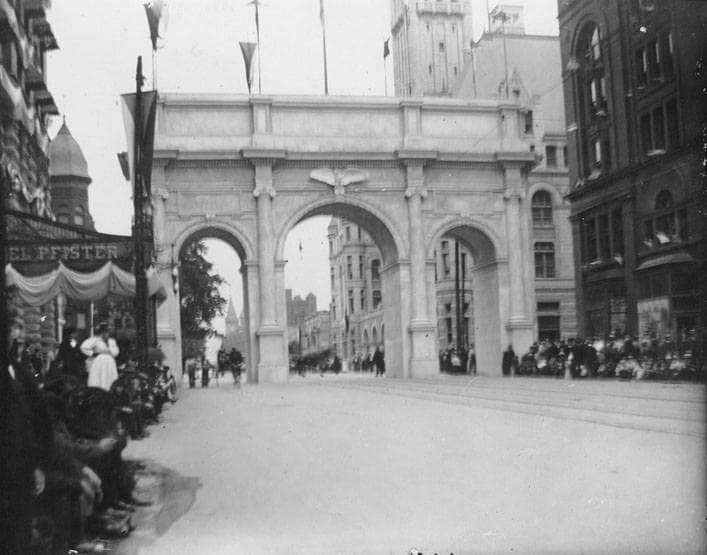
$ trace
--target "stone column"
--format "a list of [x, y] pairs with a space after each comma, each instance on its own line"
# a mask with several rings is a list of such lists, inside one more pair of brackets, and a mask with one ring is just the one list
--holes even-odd
[[[172, 252], [173, 245], [169, 241], [167, 230], [167, 209], [166, 205], [170, 196], [169, 191], [164, 187], [153, 187], [152, 197], [153, 219], [153, 230], [155, 246], [156, 268], [160, 279], [167, 293], [167, 299], [156, 308], [156, 334], [157, 342], [165, 355], [165, 361], [173, 372], [178, 384], [181, 384], [182, 363], [179, 292], [174, 290], [172, 272], [176, 270], [172, 267], [179, 262], [172, 257], [178, 257], [178, 253]], [[153, 180], [164, 181], [164, 167], [154, 166], [153, 171]]]
[[436, 327], [428, 313], [427, 292], [426, 249], [424, 238], [422, 204], [427, 195], [424, 185], [423, 160], [406, 161], [407, 172], [406, 176], [407, 184], [405, 195], [408, 201], [408, 226], [410, 250], [410, 309], [411, 319], [409, 328], [411, 342], [410, 377], [423, 377], [437, 374], [439, 369], [436, 354]]
[[524, 235], [528, 232], [523, 226], [523, 219], [521, 215], [521, 208], [525, 198], [525, 190], [520, 165], [514, 164], [509, 164], [504, 167], [506, 189], [504, 195], [506, 206], [506, 227], [508, 259], [510, 316], [507, 325], [510, 337], [510, 341], [517, 353], [524, 353], [533, 341], [533, 325], [526, 310], [528, 291], [532, 284], [526, 282], [528, 273], [524, 263], [523, 249], [528, 244]]
[[259, 280], [260, 320], [257, 333], [259, 349], [258, 382], [282, 382], [288, 379], [288, 365], [286, 355], [286, 348], [283, 344], [285, 334], [282, 325], [278, 325], [277, 316], [277, 299], [278, 291], [275, 268], [275, 246], [276, 238], [273, 227], [272, 207], [276, 194], [273, 184], [272, 169], [273, 160], [265, 158], [253, 159], [255, 171], [255, 185], [253, 193], [256, 200], [257, 224], [258, 274]]

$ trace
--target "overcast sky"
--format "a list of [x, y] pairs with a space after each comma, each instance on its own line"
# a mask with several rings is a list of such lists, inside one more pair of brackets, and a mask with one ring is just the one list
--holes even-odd
[[[48, 55], [48, 84], [71, 132], [83, 149], [93, 181], [89, 189], [90, 208], [99, 232], [129, 234], [132, 211], [129, 186], [123, 178], [115, 154], [126, 149], [118, 95], [134, 91], [136, 58], [142, 54], [148, 87], [152, 85], [152, 60], [148, 29], [142, 0], [53, 0], [49, 18], [61, 49]], [[161, 92], [206, 92], [247, 93], [239, 41], [255, 39], [253, 9], [246, 0], [167, 0], [169, 16], [164, 39], [155, 57], [156, 86]], [[322, 94], [323, 82], [319, 0], [264, 0], [260, 15], [263, 94]], [[389, 0], [325, 0], [330, 94], [384, 95], [383, 41], [390, 35]], [[325, 219], [293, 231], [289, 239], [287, 277], [288, 286], [304, 296], [311, 288], [320, 299], [320, 308], [325, 308], [329, 301]], [[514, 0], [512, 4], [525, 5], [526, 33], [557, 35], [557, 0]], [[228, 251], [215, 246], [211, 249], [219, 272], [236, 286], [235, 296], [240, 296], [237, 266], [229, 262]], [[475, 38], [479, 36], [486, 22], [486, 0], [473, 0]], [[387, 65], [389, 91], [392, 95], [392, 56]], [[49, 132], [54, 136], [62, 121], [58, 117]], [[312, 263], [322, 275], [312, 278]]]

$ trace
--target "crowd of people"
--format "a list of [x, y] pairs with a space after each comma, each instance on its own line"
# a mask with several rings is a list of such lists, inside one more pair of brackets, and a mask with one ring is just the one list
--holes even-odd
[[476, 373], [476, 354], [474, 345], [470, 344], [467, 348], [462, 348], [458, 349], [453, 347], [449, 347], [443, 350], [439, 353], [439, 358], [440, 370], [445, 373], [475, 375]]
[[503, 354], [503, 375], [540, 375], [561, 376], [568, 375], [574, 378], [589, 378], [596, 377], [645, 380], [667, 380], [704, 381], [707, 376], [707, 352], [704, 341], [691, 329], [676, 342], [671, 335], [657, 336], [645, 336], [640, 339], [617, 333], [611, 333], [606, 339], [594, 338], [550, 341], [546, 340], [533, 344], [528, 352], [518, 359], [510, 345]]
[[13, 323], [9, 339], [9, 364], [0, 369], [0, 445], [0, 480], [0, 553], [45, 555], [102, 552], [107, 546], [94, 538], [127, 535], [132, 529], [132, 515], [138, 502], [133, 498], [134, 478], [129, 465], [121, 458], [127, 442], [144, 436], [146, 426], [156, 421], [165, 403], [176, 400], [176, 385], [158, 350], [151, 351], [149, 368], [139, 368], [124, 352], [116, 363], [120, 350], [107, 325], [101, 323], [95, 334], [81, 341], [76, 330], [65, 328], [60, 345], [46, 353], [36, 348], [26, 348], [22, 324]]
[[337, 374], [343, 371], [348, 371], [374, 373], [377, 378], [385, 375], [385, 357], [383, 349], [377, 347], [364, 353], [357, 353], [344, 363], [338, 355], [330, 350], [325, 350], [320, 352], [291, 357], [291, 368], [304, 378], [307, 372], [317, 372], [322, 376], [327, 372]]

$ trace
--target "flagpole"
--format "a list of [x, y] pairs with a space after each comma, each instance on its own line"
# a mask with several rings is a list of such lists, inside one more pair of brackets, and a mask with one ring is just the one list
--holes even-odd
[[323, 58], [324, 74], [324, 89], [325, 95], [328, 95], [328, 74], [327, 61], [326, 38], [325, 27], [324, 4], [324, 0], [320, 0], [320, 17], [322, 29]]
[[153, 48], [151, 56], [152, 60], [152, 80], [153, 90], [157, 90], [156, 78], [155, 65], [155, 51]]
[[385, 55], [383, 59], [384, 73], [384, 96], [388, 96], [387, 74], [386, 58]]
[[256, 38], [258, 54], [258, 90], [259, 94], [262, 94], [261, 65], [261, 49], [260, 45], [259, 24], [259, 0], [252, 0], [255, 7]]

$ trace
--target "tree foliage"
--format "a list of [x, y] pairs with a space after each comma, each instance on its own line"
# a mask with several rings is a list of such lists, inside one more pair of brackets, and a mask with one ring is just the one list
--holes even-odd
[[183, 348], [183, 356], [195, 356], [204, 344], [206, 338], [214, 334], [214, 330], [210, 326], [214, 316], [223, 314], [223, 308], [227, 301], [220, 295], [219, 287], [226, 282], [219, 274], [212, 273], [213, 265], [205, 259], [207, 248], [203, 241], [195, 241], [185, 249], [180, 259], [180, 286], [181, 306], [180, 313]]

